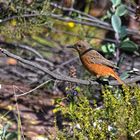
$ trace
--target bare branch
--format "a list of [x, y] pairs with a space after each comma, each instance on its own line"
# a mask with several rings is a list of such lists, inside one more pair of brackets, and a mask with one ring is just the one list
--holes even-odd
[[72, 12], [70, 11], [75, 12], [86, 17], [89, 17], [87, 18], [93, 21], [93, 22], [97, 22], [97, 20], [99, 24], [108, 25], [109, 27], [109, 24], [105, 22], [100, 20], [97, 18], [93, 16], [80, 11], [72, 8], [69, 8], [63, 7], [55, 3], [52, 3], [51, 1], [50, 5], [57, 8], [64, 10], [62, 11], [67, 11]]
[[43, 56], [37, 51], [33, 48], [27, 45], [20, 44], [16, 43], [12, 43], [6, 42], [0, 40], [0, 44], [8, 46], [12, 47], [10, 46], [13, 46], [19, 48], [24, 49], [31, 52], [37, 56], [39, 58], [35, 58], [35, 61], [42, 62], [46, 64], [48, 64], [48, 65], [53, 67], [54, 66], [53, 63], [52, 63], [49, 61], [43, 58]]
[[17, 96], [17, 94], [14, 96], [19, 97], [20, 97], [28, 94], [33, 92], [43, 86], [53, 80], [51, 79], [48, 80], [42, 83], [36, 87], [32, 89], [29, 91], [25, 92], [21, 94], [18, 94]]
[[9, 47], [13, 46], [18, 48], [18, 47], [29, 51], [33, 53], [38, 56], [38, 57], [43, 59], [43, 56], [38, 52], [34, 49], [26, 45], [24, 45], [16, 43], [11, 43], [5, 42], [0, 40], [0, 44], [8, 46], [11, 46]]
[[54, 67], [54, 64], [51, 62], [45, 59], [37, 58], [35, 58], [35, 61], [44, 63], [45, 64], [50, 65], [48, 66]]
[[[114, 30], [110, 24], [108, 25], [104, 25], [100, 24], [96, 21], [97, 22], [91, 22], [81, 21], [74, 19], [69, 18], [65, 18], [61, 16], [59, 16], [55, 14], [52, 14], [49, 16], [55, 19], [61, 20], [67, 22], [73, 22], [78, 24], [90, 26], [94, 27], [98, 27], [106, 30], [114, 31]], [[131, 29], [127, 28], [126, 30], [128, 34], [137, 35], [139, 35], [139, 32], [133, 29]]]
[[[98, 21], [102, 21], [100, 20], [95, 20], [93, 23], [93, 20], [89, 22], [76, 20], [77, 19], [73, 19], [66, 17], [66, 18], [61, 15], [53, 14], [48, 14], [47, 16], [55, 19], [61, 20], [67, 22], [71, 21], [75, 23], [85, 25], [94, 27], [98, 27], [106, 30], [114, 31], [114, 30], [110, 24], [109, 23], [103, 24], [102, 24]], [[0, 20], [0, 23], [3, 23], [13, 19], [19, 18], [23, 18], [36, 17], [41, 16], [45, 16], [47, 15], [45, 14], [34, 13], [32, 14], [24, 14], [20, 16], [14, 16], [3, 19]], [[128, 34], [133, 35], [139, 35], [139, 31], [132, 29], [127, 28], [126, 30]]]
[[[44, 72], [49, 75], [53, 78], [61, 81], [65, 81], [70, 82], [77, 83], [85, 85], [98, 85], [98, 83], [94, 81], [95, 82], [87, 80], [83, 80], [75, 78], [72, 78], [68, 76], [62, 74], [58, 74], [53, 72], [46, 68], [41, 66], [41, 65], [38, 64], [24, 59], [19, 56], [16, 55], [11, 53], [8, 51], [4, 49], [0, 48], [1, 53], [2, 53], [8, 56], [9, 57], [11, 57], [23, 63], [36, 68]], [[124, 82], [127, 84], [132, 83], [140, 81], [140, 76], [135, 76], [137, 77], [126, 79]], [[110, 85], [121, 85], [115, 80], [111, 80], [113, 81], [109, 82]]]
[[87, 85], [94, 84], [92, 85], [97, 84], [99, 83], [96, 82], [89, 81], [85, 80], [82, 80], [74, 78], [69, 77], [64, 75], [59, 75], [51, 71], [44, 67], [42, 67], [42, 66], [38, 64], [24, 59], [16, 55], [11, 53], [8, 51], [4, 49], [0, 48], [0, 50], [1, 52], [9, 57], [11, 57], [23, 63], [36, 68], [46, 73], [47, 74], [48, 74], [55, 79], [62, 80], [62, 81], [66, 81], [82, 84]]

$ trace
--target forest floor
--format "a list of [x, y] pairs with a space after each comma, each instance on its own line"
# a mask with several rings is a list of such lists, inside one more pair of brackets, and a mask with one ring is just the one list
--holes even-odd
[[16, 101], [16, 99], [14, 94], [20, 93], [21, 91], [25, 92], [30, 90], [29, 86], [19, 82], [15, 81], [8, 81], [10, 80], [1, 82], [0, 97], [0, 116], [5, 116], [0, 118], [0, 128], [1, 128], [7, 123], [11, 124], [10, 128], [12, 132], [13, 131], [17, 131], [18, 127], [19, 120], [17, 119], [19, 113], [21, 120], [22, 132], [28, 139], [35, 140], [40, 136], [55, 136], [56, 130], [53, 111], [54, 107], [54, 98], [56, 98], [56, 96], [51, 95], [51, 94], [44, 90], [37, 90], [33, 93], [29, 94], [25, 96], [18, 97]]

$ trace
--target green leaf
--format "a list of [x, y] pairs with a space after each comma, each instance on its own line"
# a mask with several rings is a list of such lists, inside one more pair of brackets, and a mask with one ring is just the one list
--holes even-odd
[[106, 45], [102, 45], [101, 48], [104, 53], [108, 53], [107, 46]]
[[101, 48], [104, 53], [113, 54], [115, 51], [115, 44], [111, 43], [113, 44], [102, 45]]
[[108, 9], [107, 14], [107, 15], [110, 19], [112, 15], [110, 11]]
[[78, 86], [74, 89], [79, 93], [81, 90], [79, 86]]
[[60, 104], [58, 103], [62, 102], [63, 99], [61, 98], [57, 98], [54, 100], [56, 104]]
[[112, 15], [110, 11], [107, 11], [107, 14], [102, 17], [101, 19], [103, 20], [110, 19]]
[[115, 15], [113, 15], [111, 19], [111, 22], [112, 26], [116, 33], [120, 33], [121, 29], [121, 20], [119, 16]]
[[10, 132], [12, 133], [8, 132], [5, 138], [7, 140], [13, 140], [17, 138], [17, 133], [15, 132]]
[[123, 72], [123, 74], [121, 74], [120, 78], [123, 80], [127, 79], [130, 75], [128, 71], [124, 71], [126, 72]]
[[74, 103], [72, 102], [70, 102], [69, 108], [72, 113], [74, 109]]
[[37, 36], [32, 36], [33, 39], [39, 43], [43, 45], [48, 45], [48, 41], [47, 40]]
[[121, 28], [120, 35], [119, 35], [121, 39], [125, 37], [126, 37], [127, 33], [126, 27], [125, 26], [121, 26]]
[[7, 124], [3, 127], [3, 132], [2, 137], [4, 138], [6, 135], [6, 131], [7, 133], [8, 129], [10, 126], [11, 125]]
[[119, 6], [118, 6], [116, 10], [115, 15], [120, 16], [122, 16], [126, 14], [127, 12], [126, 6], [123, 4]]
[[128, 41], [130, 40], [122, 42], [121, 46], [120, 44], [120, 49], [121, 49], [127, 52], [133, 52], [138, 50], [138, 45], [136, 44], [132, 41]]
[[108, 44], [108, 49], [110, 53], [114, 53], [115, 51], [115, 44], [110, 44], [109, 46]]
[[117, 5], [121, 4], [121, 0], [111, 0], [112, 3], [114, 7], [119, 6]]

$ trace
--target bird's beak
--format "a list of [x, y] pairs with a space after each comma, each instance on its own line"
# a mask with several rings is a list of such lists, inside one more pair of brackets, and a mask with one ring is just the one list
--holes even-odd
[[71, 45], [72, 46], [65, 46], [68, 48], [74, 48], [75, 50], [75, 47]]

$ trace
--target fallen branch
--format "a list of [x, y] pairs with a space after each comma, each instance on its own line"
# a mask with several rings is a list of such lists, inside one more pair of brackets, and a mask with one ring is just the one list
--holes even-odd
[[[53, 78], [61, 81], [65, 81], [70, 82], [77, 83], [85, 85], [98, 85], [98, 83], [94, 81], [84, 80], [79, 79], [75, 78], [72, 78], [68, 76], [62, 74], [58, 74], [51, 71], [45, 67], [43, 67], [40, 65], [34, 62], [29, 61], [22, 58], [21, 57], [11, 53], [8, 51], [4, 49], [0, 48], [0, 52], [8, 56], [9, 57], [11, 57], [23, 63], [38, 69], [49, 75]], [[140, 81], [140, 76], [137, 76], [133, 78], [129, 78], [124, 81], [126, 84], [133, 83]], [[111, 85], [121, 85], [115, 80], [113, 80], [108, 83]]]

